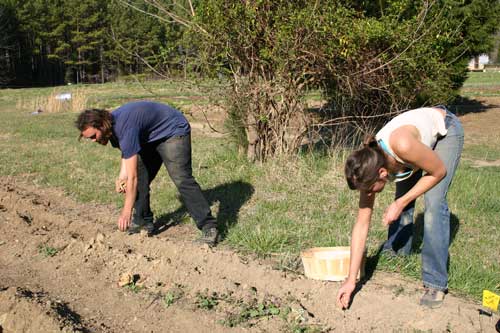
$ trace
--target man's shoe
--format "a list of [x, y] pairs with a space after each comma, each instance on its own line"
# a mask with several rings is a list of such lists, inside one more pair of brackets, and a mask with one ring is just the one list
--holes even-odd
[[196, 240], [196, 243], [205, 244], [209, 245], [210, 246], [214, 246], [217, 244], [218, 240], [218, 231], [216, 227], [214, 226], [206, 226], [208, 227], [203, 227], [201, 237]]
[[155, 227], [153, 223], [149, 222], [142, 225], [134, 224], [136, 223], [131, 223], [126, 232], [130, 235], [137, 234], [135, 233], [140, 233], [141, 230], [145, 230], [147, 232], [147, 236], [150, 237], [154, 235], [155, 233]]
[[398, 257], [398, 256], [397, 252], [392, 249], [388, 248], [388, 249], [383, 248], [385, 249], [382, 249], [381, 254], [387, 257], [388, 258], [394, 258]]
[[445, 293], [444, 291], [426, 287], [425, 290], [424, 294], [421, 298], [420, 301], [420, 305], [428, 308], [433, 309], [441, 307], [442, 304], [444, 299]]
[[150, 222], [148, 223], [146, 223], [143, 227], [144, 230], [146, 230], [147, 236], [147, 237], [151, 237], [155, 235], [156, 231], [156, 227], [155, 227], [154, 223]]

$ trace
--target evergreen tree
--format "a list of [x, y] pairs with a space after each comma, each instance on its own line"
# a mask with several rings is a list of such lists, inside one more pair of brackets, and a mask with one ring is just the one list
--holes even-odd
[[16, 11], [15, 15], [19, 25], [16, 38], [17, 40], [17, 58], [16, 79], [19, 84], [26, 85], [49, 84], [53, 85], [63, 83], [63, 64], [57, 59], [51, 58], [50, 55], [60, 37], [52, 33], [60, 20], [60, 16], [55, 16], [54, 9], [61, 8], [63, 1], [22, 0], [20, 1], [15, 1]]
[[17, 23], [15, 20], [15, 13], [12, 1], [1, 0], [0, 3], [0, 30], [2, 33], [0, 36], [0, 86], [8, 83], [14, 80], [14, 70], [15, 72], [14, 63], [15, 56], [14, 52], [16, 41], [15, 42], [16, 37]]
[[158, 73], [167, 74], [171, 73], [172, 69], [178, 69], [183, 68], [182, 49], [180, 43], [184, 30], [182, 26], [173, 22], [166, 22], [157, 18], [162, 14], [160, 9], [156, 7], [139, 0], [140, 1], [127, 1], [128, 5], [123, 1], [112, 1], [109, 7], [109, 12], [112, 13], [110, 27], [115, 47], [108, 53], [120, 74], [139, 73], [146, 71], [154, 71]]
[[[105, 41], [105, 30], [107, 25], [106, 0], [66, 0], [64, 3], [64, 15], [65, 23], [58, 27], [57, 31], [63, 34], [65, 38], [60, 40], [54, 52], [54, 56], [62, 59], [67, 66], [75, 72], [75, 81], [78, 83], [84, 81], [101, 81], [102, 77], [96, 80], [93, 75], [95, 75], [101, 71], [102, 54]], [[66, 75], [67, 78], [72, 75]]]

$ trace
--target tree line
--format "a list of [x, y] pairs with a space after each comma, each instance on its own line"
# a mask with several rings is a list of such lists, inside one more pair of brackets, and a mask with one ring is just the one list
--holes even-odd
[[[227, 44], [228, 49], [238, 47], [239, 29], [259, 29], [247, 32], [251, 35], [259, 30], [270, 35], [277, 19], [276, 14], [288, 17], [299, 8], [306, 9], [312, 17], [304, 16], [304, 25], [309, 24], [318, 12], [334, 11], [339, 15], [353, 16], [368, 24], [360, 34], [371, 35], [376, 28], [390, 37], [394, 24], [406, 25], [417, 13], [416, 9], [426, 3], [432, 4], [435, 18], [439, 11], [440, 27], [448, 26], [434, 36], [436, 47], [458, 49], [462, 52], [459, 61], [489, 50], [498, 18], [498, 0], [449, 0], [416, 2], [407, 0], [291, 1], [279, 1], [275, 4], [270, 4], [265, 1], [163, 0], [0, 0], [0, 83], [17, 86], [46, 85], [86, 82], [105, 82], [121, 75], [153, 72], [170, 75], [198, 71], [200, 59], [208, 55], [199, 50], [206, 47], [207, 38], [186, 38], [187, 32], [192, 34], [195, 20], [205, 31], [212, 29], [208, 42], [216, 44]], [[246, 22], [227, 22], [241, 7], [252, 8], [250, 13], [239, 12], [244, 16], [235, 19], [250, 20]], [[330, 38], [341, 43], [354, 43], [344, 36], [331, 34]], [[226, 69], [229, 60], [217, 57], [217, 64]], [[264, 15], [270, 17], [265, 26], [255, 26]], [[210, 21], [219, 15], [224, 15], [220, 22]], [[452, 33], [461, 38], [451, 40]], [[211, 8], [212, 12], [207, 15], [206, 8]], [[449, 45], [441, 45], [443, 40]], [[382, 40], [375, 43], [388, 42]]]
[[[68, 83], [99, 83], [109, 81], [121, 75], [144, 73], [151, 72], [151, 67], [164, 72], [181, 70], [186, 63], [180, 41], [184, 29], [180, 25], [161, 21], [150, 15], [144, 15], [145, 10], [153, 14], [155, 8], [142, 1], [135, 1], [134, 7], [125, 5], [122, 1], [108, 0], [0, 0], [0, 27], [2, 34], [0, 41], [0, 84], [11, 86], [24, 86], [57, 85]], [[161, 15], [156, 8], [156, 15]]]

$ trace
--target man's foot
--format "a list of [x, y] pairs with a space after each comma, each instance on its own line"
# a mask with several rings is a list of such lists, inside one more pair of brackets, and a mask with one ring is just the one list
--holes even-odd
[[149, 222], [142, 225], [134, 224], [136, 223], [131, 223], [126, 232], [130, 235], [138, 233], [142, 230], [146, 231], [148, 237], [154, 236], [155, 232], [155, 227], [153, 223]]
[[381, 254], [389, 258], [394, 258], [398, 256], [397, 252], [392, 249], [388, 248], [384, 248], [381, 250]]
[[441, 307], [442, 304], [444, 299], [445, 293], [444, 291], [426, 287], [425, 290], [424, 294], [421, 298], [420, 301], [420, 305], [428, 308], [433, 309]]
[[201, 244], [206, 244], [210, 246], [214, 246], [217, 244], [218, 240], [218, 231], [216, 227], [214, 226], [205, 226], [207, 227], [203, 227], [201, 237], [196, 240], [195, 242]]

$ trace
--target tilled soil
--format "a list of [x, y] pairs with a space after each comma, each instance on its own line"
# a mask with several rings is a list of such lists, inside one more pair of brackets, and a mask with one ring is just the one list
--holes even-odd
[[[243, 256], [221, 245], [214, 249], [192, 244], [198, 233], [192, 225], [177, 225], [151, 238], [140, 235], [129, 236], [116, 230], [115, 222], [119, 212], [113, 207], [76, 203], [58, 190], [38, 188], [19, 178], [0, 177], [0, 333], [15, 332], [318, 332], [388, 332], [493, 332], [498, 315], [488, 317], [479, 313], [480, 305], [448, 294], [442, 308], [428, 311], [416, 305], [422, 290], [419, 284], [396, 275], [377, 272], [362, 286], [349, 310], [343, 311], [335, 307], [335, 296], [339, 283], [308, 280], [298, 273], [281, 269], [273, 263]], [[466, 144], [498, 143], [497, 120], [500, 113], [500, 98], [483, 98], [481, 110], [474, 105], [463, 107], [461, 119], [466, 132]], [[473, 161], [479, 166], [498, 165], [498, 161]], [[208, 127], [200, 124], [194, 131], [213, 133]], [[127, 285], [118, 285], [122, 277], [128, 277], [133, 281]]]
[[[338, 283], [309, 280], [299, 274], [276, 268], [274, 264], [242, 256], [221, 245], [214, 249], [194, 244], [197, 233], [192, 225], [177, 225], [151, 238], [141, 234], [130, 236], [117, 230], [115, 223], [118, 211], [111, 207], [77, 203], [57, 190], [38, 188], [18, 178], [0, 178], [0, 332], [288, 332], [326, 331], [345, 332], [429, 331], [438, 332], [493, 332], [497, 316], [487, 317], [478, 313], [479, 304], [448, 295], [442, 308], [434, 310], [424, 309], [417, 305], [422, 290], [418, 284], [394, 274], [375, 273], [357, 294], [350, 309], [345, 312], [335, 307], [335, 299]], [[118, 284], [124, 274], [133, 281], [123, 287]]]

